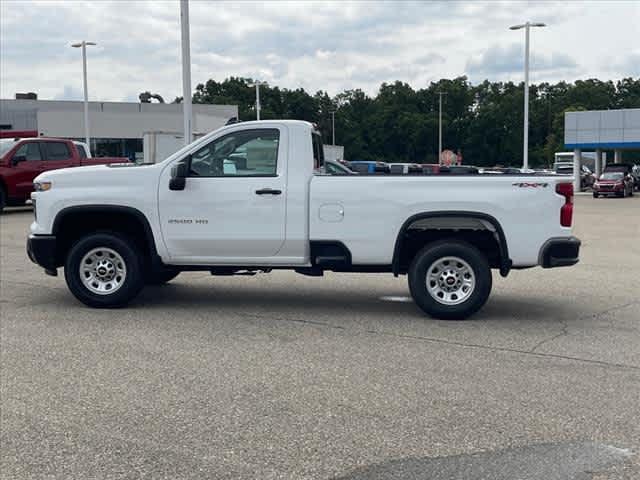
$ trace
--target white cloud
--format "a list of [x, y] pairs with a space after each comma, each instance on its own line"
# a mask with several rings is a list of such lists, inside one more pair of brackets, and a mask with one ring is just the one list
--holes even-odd
[[[217, 2], [191, 1], [192, 78], [194, 86], [211, 78], [221, 80], [229, 76], [257, 76], [281, 87], [328, 91], [332, 94], [356, 87], [374, 94], [382, 81], [402, 80], [418, 88], [437, 78], [469, 74], [473, 80], [494, 79], [521, 81], [523, 31], [511, 32], [507, 26], [529, 19], [548, 23], [550, 27], [532, 31], [532, 81], [574, 80], [581, 77], [619, 78], [638, 74], [638, 62], [628, 48], [637, 45], [636, 28], [640, 21], [640, 2], [595, 2], [546, 2], [362, 2]], [[68, 44], [83, 39], [97, 41], [99, 46], [88, 49], [90, 98], [109, 101], [137, 97], [137, 93], [148, 89], [170, 99], [181, 94], [179, 2], [101, 1], [51, 1], [31, 3], [2, 0], [0, 4], [0, 97], [9, 98], [17, 91], [37, 91], [41, 98], [70, 97], [82, 90], [81, 53]]]
[[[507, 46], [493, 45], [481, 53], [469, 59], [466, 65], [466, 71], [473, 77], [495, 77], [504, 75], [508, 76], [523, 70], [524, 60], [524, 46], [516, 44], [512, 44]], [[572, 73], [578, 66], [575, 60], [567, 54], [556, 52], [549, 53], [535, 53], [531, 55], [530, 62], [531, 69], [540, 72], [553, 72], [560, 74], [567, 71]]]
[[73, 86], [69, 85], [64, 85], [61, 92], [54, 96], [54, 100], [83, 100], [83, 91]]

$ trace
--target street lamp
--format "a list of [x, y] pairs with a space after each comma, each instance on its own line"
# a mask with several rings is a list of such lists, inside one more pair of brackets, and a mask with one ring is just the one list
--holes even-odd
[[95, 46], [97, 43], [84, 41], [79, 43], [75, 43], [71, 45], [74, 48], [82, 48], [83, 68], [84, 96], [84, 119], [85, 141], [89, 149], [91, 149], [90, 143], [88, 103], [87, 75], [86, 46]]
[[260, 121], [260, 112], [261, 108], [260, 101], [260, 89], [259, 91], [260, 86], [266, 86], [269, 84], [265, 81], [258, 81], [256, 80], [255, 82], [248, 85], [250, 87], [255, 87], [256, 89], [256, 119]]
[[192, 142], [192, 103], [191, 80], [190, 42], [189, 15], [189, 4], [188, 0], [181, 0], [180, 4], [181, 32], [182, 66], [183, 100], [183, 118], [184, 144], [187, 145]]
[[440, 91], [438, 92], [437, 92], [439, 96], [439, 140], [438, 163], [441, 163], [442, 147], [442, 97], [448, 93]]
[[529, 55], [530, 33], [530, 27], [546, 27], [545, 23], [526, 22], [525, 24], [515, 25], [510, 27], [511, 30], [518, 30], [524, 28], [526, 33], [525, 38], [525, 60], [524, 73], [525, 77], [524, 84], [524, 131], [523, 154], [523, 169], [529, 169], [528, 160], [528, 127], [529, 105]]

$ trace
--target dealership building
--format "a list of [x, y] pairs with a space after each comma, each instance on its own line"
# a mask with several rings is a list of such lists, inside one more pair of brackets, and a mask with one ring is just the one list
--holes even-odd
[[[108, 102], [89, 102], [89, 119], [91, 143], [91, 149], [94, 156], [124, 156], [134, 160], [143, 158], [143, 137], [146, 132], [183, 132], [183, 104]], [[27, 99], [1, 99], [0, 104], [0, 130], [6, 138], [13, 132], [28, 132], [32, 136], [41, 136], [65, 138], [84, 141], [84, 104], [80, 101], [58, 101]], [[238, 107], [234, 105], [215, 105], [193, 104], [193, 133], [205, 134], [222, 126], [233, 117], [238, 117]]]
[[[598, 178], [604, 168], [603, 151], [613, 151], [614, 163], [624, 163], [624, 151], [635, 150], [640, 150], [640, 109], [619, 109], [617, 110], [587, 111], [569, 112], [565, 113], [565, 147], [574, 151], [574, 172], [579, 172], [581, 163], [583, 150], [595, 150], [595, 173]], [[577, 174], [575, 181], [576, 185], [576, 191], [579, 191], [580, 178]]]

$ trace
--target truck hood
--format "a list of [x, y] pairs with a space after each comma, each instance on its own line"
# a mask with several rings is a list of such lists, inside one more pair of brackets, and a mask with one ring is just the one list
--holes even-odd
[[116, 184], [120, 185], [129, 184], [138, 184], [147, 179], [156, 178], [160, 171], [159, 165], [151, 164], [138, 164], [129, 163], [127, 164], [95, 165], [58, 169], [44, 172], [37, 176], [33, 181], [49, 181], [53, 183], [53, 188], [62, 187], [86, 187]]

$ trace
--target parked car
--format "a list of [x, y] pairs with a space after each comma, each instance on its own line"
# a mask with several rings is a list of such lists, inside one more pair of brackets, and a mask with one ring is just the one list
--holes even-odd
[[640, 165], [634, 165], [632, 169], [632, 176], [634, 177], [634, 181], [636, 189], [640, 191]]
[[[586, 190], [587, 188], [591, 188], [596, 180], [595, 175], [591, 171], [586, 165], [581, 165], [580, 178], [581, 190]], [[569, 175], [573, 176], [574, 172], [574, 167], [572, 162], [556, 162], [554, 166], [555, 166], [555, 173], [563, 175]]]
[[432, 175], [439, 174], [440, 172], [441, 165], [439, 164], [422, 164], [422, 173], [425, 175]]
[[358, 173], [352, 170], [341, 162], [329, 160], [325, 160], [324, 165], [320, 168], [319, 172], [324, 173], [330, 175], [357, 175]]
[[[462, 320], [482, 308], [492, 288], [492, 267], [506, 277], [512, 268], [569, 266], [578, 262], [580, 242], [571, 232], [574, 205], [572, 180], [557, 176], [475, 176], [473, 188], [468, 188], [469, 178], [450, 176], [390, 176], [360, 175], [336, 177], [317, 173], [316, 168], [324, 163], [321, 135], [311, 123], [291, 120], [270, 120], [227, 125], [192, 143], [156, 165], [96, 166], [41, 173], [36, 179], [36, 215], [27, 244], [28, 257], [54, 276], [62, 265], [68, 287], [75, 297], [91, 307], [109, 308], [128, 304], [146, 284], [168, 282], [183, 270], [200, 270], [222, 275], [268, 272], [274, 269], [289, 269], [305, 275], [322, 276], [325, 271], [407, 274], [410, 292], [419, 307], [433, 317]], [[221, 166], [240, 149], [259, 144], [256, 154], [248, 157], [246, 166], [226, 175]]]
[[600, 196], [614, 195], [620, 197], [633, 196], [634, 183], [631, 175], [625, 173], [620, 171], [609, 171], [602, 174], [598, 180], [593, 184], [593, 197], [597, 198]]
[[418, 164], [412, 163], [389, 163], [389, 173], [396, 175], [401, 174], [407, 175], [408, 174], [422, 174], [422, 166]]
[[361, 174], [385, 174], [391, 172], [388, 164], [384, 162], [378, 161], [350, 161], [350, 167], [352, 170]]
[[38, 138], [8, 139], [0, 139], [0, 212], [6, 206], [23, 205], [30, 197], [33, 187], [33, 179], [43, 172], [63, 168], [102, 164], [128, 162], [128, 158], [110, 157], [92, 158], [86, 144], [63, 139], [49, 138]]
[[633, 187], [636, 189], [640, 189], [640, 169], [636, 166], [631, 164], [621, 163], [615, 164], [609, 164], [604, 168], [603, 173], [614, 172], [621, 172], [630, 177], [633, 182]]
[[459, 166], [442, 166], [440, 170], [440, 174], [461, 175], [474, 175], [479, 174], [479, 169], [474, 166], [468, 166], [463, 165]]

